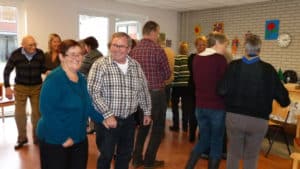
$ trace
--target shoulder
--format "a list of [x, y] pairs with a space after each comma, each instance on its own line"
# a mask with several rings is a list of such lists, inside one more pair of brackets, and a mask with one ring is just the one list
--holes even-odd
[[45, 81], [46, 83], [49, 79], [50, 81], [53, 80], [58, 80], [62, 78], [64, 74], [64, 72], [62, 68], [60, 67], [62, 66], [58, 66], [58, 67], [51, 71], [51, 73], [46, 77]]
[[22, 48], [21, 47], [16, 49], [11, 53], [11, 56], [21, 55], [22, 53], [21, 54]]
[[215, 54], [212, 55], [212, 57], [214, 57], [216, 61], [222, 63], [222, 64], [226, 64], [227, 66], [227, 62], [225, 56], [220, 54], [215, 53]]
[[37, 54], [45, 56], [44, 55], [44, 54], [43, 50], [37, 48], [36, 51], [37, 49]]
[[111, 63], [111, 60], [109, 56], [105, 56], [107, 57], [101, 57], [96, 60], [95, 61], [92, 65], [90, 72], [93, 72], [98, 71], [96, 72], [107, 69]]
[[265, 69], [272, 72], [278, 72], [276, 70], [270, 63], [260, 60], [260, 62], [264, 69]]

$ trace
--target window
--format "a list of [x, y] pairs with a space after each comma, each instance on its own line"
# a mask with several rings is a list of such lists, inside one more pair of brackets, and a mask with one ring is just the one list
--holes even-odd
[[98, 50], [102, 52], [104, 56], [108, 54], [108, 48], [107, 48], [109, 32], [109, 21], [108, 17], [103, 17], [84, 15], [79, 15], [79, 38], [82, 39], [83, 39], [89, 36], [94, 36], [97, 40], [99, 44]]
[[[2, 82], [4, 81], [3, 76], [3, 74], [4, 68], [9, 57], [14, 50], [18, 47], [17, 36], [17, 9], [16, 7], [6, 6], [0, 6], [0, 67], [1, 71], [0, 80]], [[11, 83], [13, 78], [14, 80], [15, 74], [13, 71], [10, 77], [11, 77]]]
[[117, 18], [116, 21], [116, 32], [124, 32], [128, 34], [131, 38], [136, 39], [140, 39], [141, 37], [139, 29], [140, 25], [141, 24], [137, 21], [118, 21], [121, 20]]

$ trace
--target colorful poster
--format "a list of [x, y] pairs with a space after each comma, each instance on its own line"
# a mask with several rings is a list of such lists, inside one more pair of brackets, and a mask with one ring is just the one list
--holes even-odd
[[200, 35], [202, 30], [200, 25], [196, 25], [194, 28], [194, 32], [196, 36], [199, 36]]
[[279, 20], [268, 20], [266, 21], [265, 30], [265, 40], [276, 40], [278, 39], [279, 29], [279, 22], [280, 24]]
[[213, 31], [216, 32], [224, 33], [224, 23], [222, 22], [218, 22], [214, 24], [213, 27]]

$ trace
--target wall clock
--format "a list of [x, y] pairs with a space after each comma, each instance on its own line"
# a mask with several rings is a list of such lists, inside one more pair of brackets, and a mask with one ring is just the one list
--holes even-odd
[[283, 34], [280, 34], [277, 40], [279, 46], [283, 48], [285, 48], [289, 46], [292, 40], [292, 38], [290, 34], [286, 33], [281, 33]]

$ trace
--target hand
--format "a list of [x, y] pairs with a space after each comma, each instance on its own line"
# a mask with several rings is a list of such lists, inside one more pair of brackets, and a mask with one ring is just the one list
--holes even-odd
[[109, 129], [109, 127], [106, 121], [104, 119], [102, 123], [106, 129]]
[[51, 70], [47, 70], [49, 71], [46, 71], [45, 75], [47, 76], [48, 75], [51, 73]]
[[13, 97], [14, 91], [9, 87], [5, 88], [6, 99], [7, 98], [11, 100]]
[[145, 126], [150, 125], [152, 120], [150, 115], [146, 115], [144, 116], [143, 125]]
[[114, 116], [111, 116], [104, 120], [104, 124], [105, 122], [109, 128], [116, 128], [117, 126], [117, 122]]
[[75, 142], [71, 139], [73, 138], [68, 138], [63, 144], [62, 146], [65, 148], [71, 147], [74, 143]]

